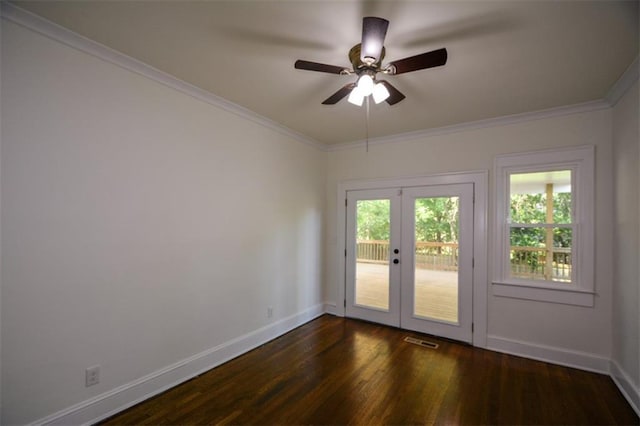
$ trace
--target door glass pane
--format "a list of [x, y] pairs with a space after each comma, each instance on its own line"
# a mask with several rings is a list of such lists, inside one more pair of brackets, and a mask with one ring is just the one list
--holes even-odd
[[414, 308], [414, 316], [429, 318], [454, 323], [458, 323], [458, 246], [459, 224], [459, 197], [431, 197], [415, 199], [415, 219]]
[[390, 200], [358, 200], [356, 207], [356, 266], [355, 301], [357, 305], [385, 310], [389, 310], [389, 252], [390, 230]]

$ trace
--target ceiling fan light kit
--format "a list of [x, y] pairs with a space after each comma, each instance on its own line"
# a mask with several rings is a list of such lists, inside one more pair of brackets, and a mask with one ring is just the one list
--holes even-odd
[[383, 83], [378, 83], [374, 86], [372, 94], [375, 103], [378, 104], [388, 99], [390, 95], [389, 91]]
[[363, 73], [359, 78], [357, 84], [357, 89], [361, 91], [364, 96], [368, 96], [372, 94], [374, 85], [374, 81], [372, 77], [367, 73]]
[[365, 96], [363, 92], [356, 87], [350, 93], [348, 98], [348, 102], [354, 105], [358, 106], [362, 106]]
[[385, 66], [381, 66], [386, 52], [384, 41], [389, 23], [386, 19], [375, 17], [363, 17], [362, 41], [350, 49], [349, 58], [353, 69], [343, 67], [301, 60], [296, 61], [294, 67], [298, 69], [342, 75], [358, 75], [357, 83], [351, 83], [344, 86], [321, 103], [327, 105], [334, 105], [348, 95], [348, 102], [358, 106], [362, 105], [365, 98], [372, 96], [376, 104], [386, 101], [390, 105], [394, 105], [404, 99], [405, 95], [388, 82], [384, 80], [376, 80], [376, 75], [380, 73], [390, 75], [395, 75], [445, 65], [447, 60], [447, 52], [445, 48], [440, 49], [391, 62]]

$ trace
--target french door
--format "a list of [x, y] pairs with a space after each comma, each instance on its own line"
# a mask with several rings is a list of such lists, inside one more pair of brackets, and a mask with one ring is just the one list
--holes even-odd
[[468, 342], [472, 341], [473, 264], [473, 183], [434, 185], [404, 188], [359, 190], [347, 191], [346, 246], [346, 316], [353, 317]]

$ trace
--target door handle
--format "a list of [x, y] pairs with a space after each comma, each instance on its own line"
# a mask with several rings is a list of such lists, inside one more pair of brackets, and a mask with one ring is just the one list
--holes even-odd
[[400, 263], [399, 262], [399, 259], [393, 259], [393, 263], [396, 264]]
[[397, 248], [393, 250], [394, 254], [398, 254], [399, 252], [399, 248], [398, 250]]

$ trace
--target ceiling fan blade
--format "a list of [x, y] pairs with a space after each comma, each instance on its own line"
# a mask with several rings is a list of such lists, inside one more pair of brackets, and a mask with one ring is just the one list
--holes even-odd
[[380, 80], [379, 83], [383, 84], [387, 89], [389, 93], [389, 97], [385, 100], [389, 105], [393, 105], [403, 100], [406, 96], [403, 94], [386, 80]]
[[327, 105], [334, 105], [345, 97], [350, 94], [351, 91], [355, 88], [356, 84], [354, 83], [349, 83], [340, 89], [324, 101], [323, 100], [322, 104]]
[[363, 63], [376, 63], [380, 61], [385, 38], [389, 22], [388, 20], [382, 18], [372, 17], [364, 17], [363, 22], [361, 48], [361, 54], [360, 58]]
[[336, 74], [341, 74], [344, 72], [349, 71], [343, 67], [313, 62], [302, 60], [297, 60], [293, 66], [297, 69], [321, 72]]
[[396, 70], [392, 74], [400, 74], [414, 71], [424, 69], [445, 65], [447, 61], [447, 51], [444, 47], [440, 49], [388, 63]]

